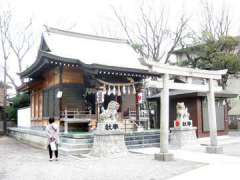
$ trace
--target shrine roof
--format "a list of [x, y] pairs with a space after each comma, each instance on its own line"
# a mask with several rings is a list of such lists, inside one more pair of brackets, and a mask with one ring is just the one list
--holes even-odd
[[43, 32], [41, 43], [38, 56], [34, 64], [20, 74], [22, 77], [26, 77], [30, 73], [34, 71], [34, 69], [39, 68], [40, 65], [44, 64], [43, 60], [39, 59], [44, 56], [53, 57], [59, 61], [68, 61], [71, 63], [78, 63], [91, 66], [100, 67], [100, 66], [113, 68], [118, 68], [133, 69], [145, 72], [149, 72], [148, 67], [142, 64], [139, 59], [139, 56], [133, 49], [126, 40], [92, 35], [73, 32], [47, 27], [45, 32]]

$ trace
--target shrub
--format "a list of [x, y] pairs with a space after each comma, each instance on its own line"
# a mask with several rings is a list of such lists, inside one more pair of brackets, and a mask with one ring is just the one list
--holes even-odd
[[19, 94], [13, 98], [11, 100], [12, 104], [11, 105], [7, 107], [5, 111], [6, 111], [8, 118], [9, 119], [15, 121], [17, 121], [17, 110], [20, 108], [26, 107], [30, 105], [30, 99], [29, 94], [23, 93], [24, 94]]

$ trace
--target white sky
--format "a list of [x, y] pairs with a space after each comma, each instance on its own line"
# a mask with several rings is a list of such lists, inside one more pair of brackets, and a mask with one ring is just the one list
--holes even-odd
[[[25, 23], [29, 18], [33, 18], [33, 31], [35, 39], [35, 46], [25, 59], [25, 67], [30, 65], [35, 59], [41, 33], [44, 24], [55, 27], [69, 29], [71, 26], [71, 30], [84, 33], [94, 34], [98, 33], [99, 34], [103, 33], [107, 34], [110, 28], [111, 35], [119, 34], [119, 29], [118, 22], [115, 17], [111, 6], [114, 6], [120, 12], [128, 17], [130, 17], [133, 21], [138, 18], [137, 11], [142, 4], [146, 7], [150, 8], [157, 13], [162, 6], [166, 10], [170, 24], [174, 27], [177, 17], [181, 15], [183, 10], [188, 17], [191, 17], [191, 26], [196, 29], [198, 29], [201, 18], [201, 11], [200, 4], [202, 0], [127, 0], [0, 0], [0, 11], [9, 7], [12, 11], [13, 17], [19, 26]], [[207, 0], [213, 5], [215, 10], [221, 10], [222, 4], [229, 8], [230, 15], [233, 17], [232, 22], [232, 29], [231, 33], [234, 35], [239, 35], [240, 28], [240, 24], [237, 23], [240, 16], [240, 0]], [[12, 74], [16, 73], [16, 63], [12, 63], [8, 66]], [[2, 74], [0, 71], [0, 80], [2, 80]]]

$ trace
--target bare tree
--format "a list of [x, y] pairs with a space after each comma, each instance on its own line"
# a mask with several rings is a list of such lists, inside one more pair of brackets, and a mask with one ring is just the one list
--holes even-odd
[[[11, 76], [7, 70], [6, 71], [6, 78], [10, 81], [9, 84], [12, 84], [15, 90], [17, 90], [18, 86], [16, 83], [16, 80]], [[2, 69], [5, 75], [5, 62], [4, 65], [0, 66], [0, 69]], [[8, 82], [5, 83], [8, 84]], [[7, 67], [7, 64], [6, 65]]]
[[[25, 27], [24, 27], [22, 31], [15, 31], [14, 33], [12, 28], [8, 37], [8, 41], [12, 51], [16, 57], [18, 65], [18, 71], [19, 73], [22, 72], [23, 67], [23, 61], [26, 55], [32, 47], [33, 45], [33, 35], [31, 29], [32, 24], [32, 20], [31, 18]], [[15, 87], [15, 86], [13, 82], [14, 79], [9, 75], [8, 77]], [[23, 81], [21, 78], [21, 83], [23, 83]]]
[[[11, 13], [8, 11], [4, 11], [0, 16], [0, 38], [2, 53], [3, 60], [4, 78], [3, 84], [4, 88], [3, 95], [3, 105], [4, 109], [6, 108], [7, 104], [7, 84], [6, 80], [7, 76], [7, 63], [10, 53], [10, 48], [8, 42], [9, 30], [11, 18]], [[7, 123], [5, 113], [4, 114], [4, 119], [3, 128], [5, 133], [6, 133]]]
[[[140, 8], [140, 21], [136, 22], [134, 27], [130, 27], [129, 19], [125, 16], [120, 15], [114, 7], [112, 7], [115, 15], [119, 22], [127, 37], [130, 44], [134, 49], [138, 53], [142, 56], [147, 59], [151, 59], [157, 62], [161, 61], [163, 63], [167, 63], [172, 53], [178, 46], [182, 38], [184, 38], [187, 26], [188, 19], [183, 15], [180, 17], [179, 22], [175, 30], [173, 32], [168, 26], [168, 20], [165, 14], [164, 8], [159, 10], [159, 15], [148, 13], [145, 12], [143, 8]], [[166, 44], [168, 44], [169, 49], [166, 49]]]
[[[229, 34], [229, 31], [231, 23], [230, 17], [229, 16], [229, 12], [226, 6], [222, 5], [222, 7], [220, 11], [218, 12], [216, 12], [212, 5], [208, 2], [206, 1], [202, 1], [202, 5], [203, 11], [202, 10], [203, 19], [201, 25], [201, 33], [203, 33], [203, 37], [207, 38], [208, 41], [209, 40], [219, 40], [221, 37], [230, 35]], [[207, 40], [206, 39], [202, 39], [205, 40]]]
[[[23, 62], [25, 58], [25, 57], [30, 50], [33, 45], [33, 35], [31, 30], [32, 24], [32, 19], [30, 19], [22, 29], [14, 24], [12, 20], [12, 14], [11, 10], [6, 10], [8, 11], [3, 11], [0, 15], [1, 26], [0, 28], [1, 34], [0, 38], [3, 57], [4, 62], [3, 65], [0, 65], [0, 69], [3, 69], [5, 73], [4, 77], [6, 77], [11, 82], [17, 93], [17, 80], [14, 76], [14, 74], [11, 74], [6, 67], [10, 63], [6, 61], [9, 59], [10, 54], [12, 54], [15, 56], [11, 56], [11, 62], [12, 64], [15, 59], [17, 62], [18, 68], [17, 72], [19, 73], [22, 72], [23, 68]], [[21, 83], [23, 83], [23, 81], [21, 78]]]

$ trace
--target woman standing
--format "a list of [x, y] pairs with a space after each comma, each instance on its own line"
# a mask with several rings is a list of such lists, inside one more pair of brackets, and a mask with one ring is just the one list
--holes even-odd
[[58, 152], [59, 136], [59, 129], [58, 124], [57, 126], [54, 122], [54, 118], [49, 118], [49, 124], [46, 128], [48, 138], [48, 142], [49, 158], [50, 158], [49, 161], [52, 161], [53, 159], [53, 152], [54, 150], [55, 158], [56, 162], [58, 159]]

